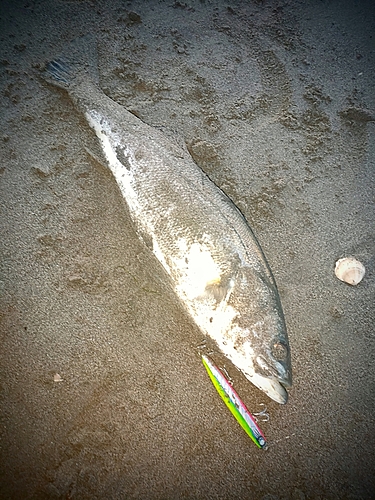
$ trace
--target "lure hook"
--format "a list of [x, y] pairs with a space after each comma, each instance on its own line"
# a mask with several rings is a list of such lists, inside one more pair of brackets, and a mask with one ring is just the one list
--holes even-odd
[[[256, 421], [267, 422], [270, 420], [270, 417], [266, 407], [264, 403], [260, 403], [260, 406], [264, 406], [263, 410], [260, 410], [262, 411], [256, 413], [252, 413], [252, 414], [255, 418]], [[263, 418], [258, 418], [258, 417], [262, 417]]]

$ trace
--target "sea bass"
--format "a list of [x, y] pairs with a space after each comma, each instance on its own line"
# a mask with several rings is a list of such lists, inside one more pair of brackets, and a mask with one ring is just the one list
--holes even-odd
[[179, 147], [158, 130], [148, 125], [103, 93], [99, 86], [98, 70], [92, 37], [83, 37], [72, 42], [65, 54], [51, 61], [45, 68], [44, 78], [67, 91], [78, 110], [82, 112], [97, 136], [107, 162], [127, 203], [137, 234], [153, 252], [171, 279], [176, 293], [202, 332], [214, 340], [221, 351], [251, 382], [278, 403], [286, 403], [288, 395], [286, 389], [292, 384], [291, 358], [284, 316], [275, 280], [259, 244], [243, 215], [223, 191], [215, 185], [197, 165], [187, 151]]

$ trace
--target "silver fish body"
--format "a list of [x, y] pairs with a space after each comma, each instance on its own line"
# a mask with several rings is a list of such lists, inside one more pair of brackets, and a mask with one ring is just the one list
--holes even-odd
[[[282, 308], [275, 281], [261, 249], [246, 220], [230, 199], [221, 191], [195, 163], [188, 152], [178, 147], [159, 131], [149, 126], [104, 94], [96, 81], [94, 63], [87, 65], [87, 51], [81, 50], [77, 41], [69, 56], [52, 61], [47, 67], [46, 74], [50, 81], [66, 89], [76, 105], [83, 113], [99, 139], [108, 164], [126, 201], [138, 235], [146, 242], [169, 275], [177, 294], [201, 330], [215, 341], [220, 349], [244, 374], [251, 382], [280, 404], [287, 401], [286, 387], [290, 387], [292, 379], [290, 351]], [[88, 78], [87, 66], [93, 76]]]

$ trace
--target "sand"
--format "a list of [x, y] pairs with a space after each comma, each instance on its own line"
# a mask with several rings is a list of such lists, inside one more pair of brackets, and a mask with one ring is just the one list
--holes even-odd
[[[374, 292], [375, 202], [375, 27], [373, 2], [306, 1], [115, 1], [14, 0], [1, 2], [1, 133], [1, 241], [1, 354], [1, 499], [295, 499], [372, 499], [375, 488], [375, 327]], [[292, 353], [294, 383], [287, 406], [279, 406], [250, 384], [229, 362], [224, 363], [248, 409], [259, 412], [265, 402], [271, 419], [260, 424], [270, 444], [267, 451], [257, 449], [224, 406], [204, 371], [197, 348], [203, 337], [177, 299], [160, 264], [136, 237], [126, 206], [110, 173], [86, 151], [98, 148], [95, 135], [64, 92], [49, 86], [39, 78], [40, 69], [73, 39], [89, 32], [97, 36], [101, 87], [107, 95], [188, 148], [197, 163], [239, 206], [257, 235], [276, 277], [285, 313]], [[366, 278], [355, 288], [338, 281], [333, 272], [336, 259], [352, 254], [366, 265]]]

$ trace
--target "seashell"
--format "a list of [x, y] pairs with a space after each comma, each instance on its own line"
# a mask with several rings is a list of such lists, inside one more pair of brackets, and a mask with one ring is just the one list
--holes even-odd
[[364, 265], [353, 257], [345, 257], [347, 258], [342, 258], [337, 261], [335, 267], [335, 274], [338, 279], [351, 285], [357, 285], [363, 278], [365, 274], [365, 269]]

